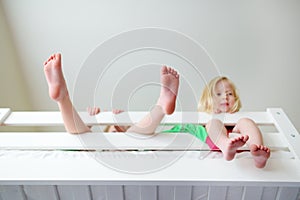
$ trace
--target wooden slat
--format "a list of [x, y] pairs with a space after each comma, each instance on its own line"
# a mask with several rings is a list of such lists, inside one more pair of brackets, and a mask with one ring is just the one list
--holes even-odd
[[[223, 121], [228, 125], [232, 125], [236, 123], [240, 118], [247, 117], [252, 119], [259, 125], [270, 125], [273, 123], [269, 116], [267, 112], [242, 112], [231, 114], [210, 115], [206, 113], [192, 112], [176, 112], [171, 115], [166, 116], [162, 122], [162, 124], [170, 125], [175, 124], [187, 123], [198, 124], [206, 124], [212, 117], [217, 118]], [[63, 126], [63, 121], [60, 112], [39, 112], [12, 112], [7, 118], [2, 125], [9, 126]], [[95, 116], [89, 116], [87, 112], [79, 112], [80, 116], [87, 125], [109, 125], [113, 124], [126, 125], [131, 125], [138, 122], [141, 119], [148, 113], [146, 112], [124, 112], [116, 115], [109, 112], [103, 112]]]
[[3, 123], [10, 114], [11, 112], [12, 111], [8, 108], [0, 108], [0, 125], [4, 124]]
[[3, 124], [3, 125], [8, 126], [61, 126], [63, 125], [63, 121], [60, 113], [58, 112], [12, 112], [7, 118]]
[[174, 191], [174, 200], [192, 199], [192, 186], [175, 186]]
[[[150, 183], [155, 185], [168, 184], [176, 185], [184, 183], [186, 185], [209, 184], [248, 185], [257, 186], [261, 185], [278, 186], [299, 186], [300, 182], [300, 161], [296, 159], [270, 159], [264, 169], [258, 169], [255, 167], [252, 159], [236, 159], [230, 162], [220, 159], [206, 159], [202, 160], [186, 158], [185, 156], [181, 156], [169, 161], [164, 157], [149, 157], [145, 156], [135, 157], [116, 157], [103, 159], [98, 156], [91, 156], [88, 155], [77, 158], [67, 158], [63, 156], [46, 156], [42, 158], [38, 158], [27, 156], [23, 156], [12, 158], [0, 157], [0, 184], [69, 184], [73, 183], [82, 184], [122, 184], [141, 185]], [[156, 166], [149, 166], [149, 163], [156, 164]]]
[[141, 185], [138, 186], [141, 187], [141, 195], [139, 199], [140, 200], [157, 200], [155, 199], [160, 200], [156, 197], [158, 196], [157, 193], [158, 187], [154, 185], [147, 186]]
[[155, 186], [144, 186], [138, 185], [140, 186], [134, 185], [126, 185], [128, 186], [124, 186], [124, 199], [137, 200], [156, 200], [158, 195], [157, 192], [157, 187]]
[[293, 200], [300, 200], [296, 198], [300, 197], [298, 196], [299, 192], [299, 188], [295, 187], [281, 187], [279, 190], [278, 197], [277, 195], [277, 200], [284, 200], [288, 199]]
[[141, 191], [141, 186], [134, 186], [130, 185], [128, 186], [124, 186], [124, 193], [123, 191], [125, 199], [136, 200], [140, 200], [142, 196]]
[[9, 199], [16, 200], [27, 200], [27, 199], [22, 186], [16, 185], [0, 185], [0, 199], [3, 200], [1, 199], [7, 200], [5, 199], [11, 200]]
[[278, 199], [276, 198], [277, 196], [279, 187], [277, 186], [275, 187], [264, 187], [263, 193], [262, 196], [261, 200], [262, 199], [267, 199], [265, 200], [272, 199]]
[[249, 187], [244, 187], [243, 197], [242, 200], [264, 200], [262, 199], [263, 187], [259, 186], [247, 186]]
[[[199, 200], [208, 200], [208, 192], [212, 193], [216, 190], [218, 192], [214, 195], [210, 195], [210, 200], [216, 199], [218, 200], [222, 199], [229, 200], [267, 200], [271, 199], [282, 200], [299, 200], [299, 187], [275, 187], [241, 186], [197, 186], [163, 186], [145, 185], [137, 186], [131, 185], [119, 186], [109, 185], [105, 186], [101, 185], [85, 186], [78, 186], [74, 185], [70, 186], [34, 185], [16, 186], [4, 186], [0, 185], [0, 200], [24, 200], [49, 199], [57, 200], [55, 199], [63, 200], [78, 199], [81, 197], [86, 197], [87, 190], [83, 188], [91, 188], [92, 194], [92, 200], [114, 200], [111, 196], [107, 194], [107, 189], [119, 195], [119, 199], [123, 199], [122, 195], [124, 195], [124, 199], [133, 200], [156, 200], [163, 199], [180, 200], [184, 199]], [[56, 188], [59, 188], [61, 195], [59, 196]], [[110, 188], [118, 188], [121, 190], [110, 190]], [[223, 196], [219, 196], [217, 195], [223, 192]], [[160, 196], [158, 190], [162, 194]], [[158, 198], [162, 196], [166, 198]], [[26, 190], [25, 194], [23, 190]]]
[[108, 199], [107, 196], [106, 191], [106, 187], [107, 187], [109, 186], [101, 185], [91, 185], [90, 188], [91, 188], [92, 198], [94, 200], [104, 200]]
[[214, 186], [214, 185], [209, 187], [208, 199], [215, 200], [226, 200], [227, 188], [226, 186]]
[[158, 199], [173, 200], [175, 199], [174, 196], [175, 195], [174, 186], [160, 186], [158, 192]]
[[55, 186], [45, 185], [41, 186], [33, 185], [28, 185], [24, 186], [24, 191], [27, 198], [26, 199], [35, 199], [52, 200], [60, 200], [58, 193], [58, 192]]
[[243, 200], [243, 189], [245, 189], [241, 186], [230, 186], [227, 188], [226, 199], [227, 200], [227, 199], [230, 200]]
[[[77, 150], [145, 150], [210, 150], [207, 145], [195, 137], [187, 133], [161, 133], [151, 136], [147, 136], [131, 133], [89, 133], [77, 135], [61, 132], [28, 132], [24, 133], [20, 132], [4, 132], [0, 134], [0, 149], [46, 150], [56, 150], [60, 149]], [[264, 138], [265, 144], [273, 150], [288, 150], [288, 145], [282, 135], [278, 133], [264, 133]], [[245, 144], [244, 150], [248, 149]]]
[[88, 149], [93, 150], [117, 149], [121, 150], [130, 149], [138, 150], [153, 149], [166, 149], [173, 150], [180, 149], [184, 150], [189, 148], [194, 149], [199, 149], [205, 144], [189, 134], [157, 134], [153, 136], [145, 136], [132, 133], [131, 134], [127, 133], [89, 133], [78, 135], [74, 135], [62, 132], [51, 132], [45, 133], [43, 132], [39, 133], [35, 132], [27, 133], [20, 133], [16, 132], [12, 133], [8, 132], [9, 133], [0, 133], [0, 149], [20, 149], [27, 150], [34, 149], [41, 150], [70, 149], [84, 150]]
[[207, 200], [208, 198], [209, 193], [207, 192], [209, 192], [209, 188], [208, 183], [207, 185], [197, 186], [193, 186], [192, 189], [192, 200]]
[[[59, 198], [65, 200], [63, 199], [69, 200], [67, 199], [74, 200], [92, 200], [91, 193], [89, 187], [90, 186], [82, 185], [60, 185], [56, 188], [58, 189]], [[43, 198], [38, 198], [41, 199]]]
[[116, 199], [120, 200], [124, 200], [125, 199], [123, 190], [123, 186], [122, 185], [118, 186], [120, 185], [113, 185], [115, 186], [106, 187], [106, 192], [105, 190], [106, 195], [106, 198], [104, 199], [111, 200]]
[[139, 199], [140, 200], [157, 200], [155, 199], [160, 200], [158, 199], [157, 198], [157, 193], [158, 187], [154, 185], [147, 186], [143, 186], [139, 185], [141, 191], [141, 195]]

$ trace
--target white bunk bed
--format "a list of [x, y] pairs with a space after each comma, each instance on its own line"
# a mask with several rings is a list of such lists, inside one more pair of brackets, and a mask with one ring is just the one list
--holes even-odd
[[[63, 132], [0, 132], [0, 199], [13, 199], [17, 200], [34, 199], [54, 199], [59, 200], [72, 199], [85, 199], [89, 200], [100, 199], [127, 199], [151, 199], [156, 200], [167, 199], [191, 199], [195, 200], [210, 199], [277, 199], [300, 199], [300, 138], [299, 134], [282, 109], [278, 108], [271, 108], [263, 112], [243, 112], [214, 116], [203, 113], [187, 112], [176, 112], [163, 120], [162, 124], [167, 125], [182, 123], [190, 123], [205, 124], [213, 117], [217, 117], [223, 120], [225, 124], [234, 125], [240, 117], [247, 117], [252, 119], [262, 128], [265, 144], [271, 148], [271, 157], [264, 169], [256, 169], [247, 149], [237, 155], [235, 159], [229, 162], [224, 160], [220, 152], [211, 152], [207, 146], [191, 135], [183, 133], [169, 134], [158, 133], [153, 136], [143, 137], [132, 133], [91, 133], [75, 135]], [[0, 122], [2, 126], [64, 126], [59, 112], [13, 112], [4, 107], [0, 112]], [[79, 113], [87, 125], [100, 126], [114, 124], [127, 125], [137, 122], [146, 112], [127, 112], [116, 115], [105, 112], [93, 117], [84, 112]], [[274, 129], [263, 128], [274, 125]]]

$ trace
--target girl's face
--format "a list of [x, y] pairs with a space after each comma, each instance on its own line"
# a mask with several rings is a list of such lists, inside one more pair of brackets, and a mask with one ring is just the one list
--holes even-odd
[[225, 80], [221, 80], [216, 84], [215, 93], [213, 96], [214, 109], [214, 113], [225, 113], [230, 112], [231, 108], [234, 106], [235, 102], [235, 98], [233, 89], [231, 85]]

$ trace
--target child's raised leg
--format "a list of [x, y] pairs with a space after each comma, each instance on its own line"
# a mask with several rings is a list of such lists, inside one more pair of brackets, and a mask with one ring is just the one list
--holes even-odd
[[270, 149], [267, 147], [263, 145], [263, 141], [261, 132], [253, 120], [246, 118], [241, 118], [237, 123], [233, 131], [236, 132], [240, 133], [243, 135], [249, 135], [249, 139], [247, 143], [250, 149], [251, 154], [253, 157], [256, 167], [261, 168], [265, 167], [266, 163], [270, 156]]
[[206, 125], [206, 129], [210, 138], [218, 148], [222, 151], [223, 155], [226, 160], [232, 160], [235, 156], [237, 149], [241, 147], [245, 144], [249, 137], [246, 135], [242, 135], [238, 137], [234, 138], [229, 138], [227, 132], [227, 131], [224, 125], [221, 121], [217, 119], [214, 119], [209, 121]]
[[165, 114], [171, 114], [174, 112], [176, 103], [176, 99], [178, 91], [179, 83], [179, 74], [174, 69], [164, 66], [161, 69], [161, 91], [157, 103], [149, 113], [139, 122], [128, 129], [127, 132], [131, 132], [143, 134], [153, 134], [163, 118], [164, 118]]
[[57, 53], [52, 55], [48, 59], [44, 64], [44, 71], [45, 75], [49, 88], [49, 94], [50, 98], [57, 102], [60, 110], [62, 114], [62, 116], [66, 130], [70, 133], [79, 133], [90, 132], [90, 130], [84, 123], [73, 106], [69, 96], [67, 88], [64, 77], [62, 71], [61, 54]]

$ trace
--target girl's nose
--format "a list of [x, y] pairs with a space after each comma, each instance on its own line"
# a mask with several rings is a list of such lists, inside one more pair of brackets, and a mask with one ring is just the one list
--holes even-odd
[[223, 99], [227, 99], [229, 95], [227, 94], [223, 94], [222, 97]]

